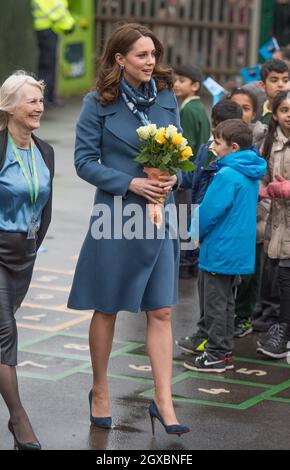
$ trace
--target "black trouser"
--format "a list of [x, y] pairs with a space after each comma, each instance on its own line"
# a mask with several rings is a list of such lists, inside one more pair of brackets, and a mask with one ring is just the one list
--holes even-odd
[[208, 338], [208, 342], [206, 346], [206, 350], [211, 357], [217, 359], [223, 358], [228, 354], [232, 354], [234, 343], [234, 327], [235, 305], [233, 292], [233, 288], [236, 282], [236, 276], [232, 275], [227, 275], [215, 274], [200, 270], [198, 279], [199, 291], [200, 312], [201, 318], [198, 327], [198, 335], [203, 338]]
[[270, 259], [266, 254], [263, 271], [260, 298], [255, 308], [253, 315], [254, 320], [262, 318], [265, 321], [279, 321], [280, 315], [280, 297], [278, 277], [279, 269], [279, 259]]
[[45, 101], [49, 102], [53, 102], [54, 96], [56, 77], [57, 51], [58, 37], [52, 30], [48, 29], [47, 30], [37, 31], [37, 37], [39, 54], [38, 59], [38, 78], [44, 81], [46, 85], [45, 92]]
[[242, 283], [238, 287], [237, 295], [235, 305], [235, 314], [239, 319], [244, 320], [250, 318], [252, 319], [253, 314], [257, 301], [260, 297], [263, 270], [264, 262], [265, 257], [263, 244], [256, 244], [255, 273], [250, 275], [241, 275]]
[[290, 267], [279, 267], [279, 275], [278, 279], [280, 288], [280, 323], [287, 323], [290, 327]]

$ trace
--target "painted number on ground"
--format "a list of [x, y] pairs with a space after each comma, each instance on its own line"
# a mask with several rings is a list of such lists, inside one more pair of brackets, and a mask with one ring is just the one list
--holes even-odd
[[38, 368], [46, 369], [48, 366], [31, 361], [25, 361], [21, 363], [17, 366], [21, 367], [30, 366]]
[[63, 348], [70, 349], [74, 349], [80, 351], [87, 351], [89, 350], [89, 346], [88, 345], [74, 344], [67, 344], [63, 346], [65, 347]]
[[58, 276], [48, 275], [44, 275], [42, 276], [41, 276], [35, 279], [38, 281], [41, 282], [50, 282], [54, 281], [58, 279]]
[[230, 391], [225, 389], [207, 389], [199, 388], [198, 391], [209, 394], [213, 395], [228, 394], [230, 393]]
[[248, 375], [255, 375], [259, 377], [266, 376], [267, 374], [267, 372], [262, 370], [252, 370], [245, 368], [240, 369], [236, 370], [236, 372], [241, 374]]
[[41, 319], [46, 317], [46, 314], [37, 314], [39, 315], [23, 316], [24, 321], [25, 320], [35, 321], [37, 322], [41, 321]]
[[152, 370], [151, 366], [149, 365], [138, 365], [130, 364], [129, 367], [130, 368], [137, 371], [147, 372], [151, 372]]

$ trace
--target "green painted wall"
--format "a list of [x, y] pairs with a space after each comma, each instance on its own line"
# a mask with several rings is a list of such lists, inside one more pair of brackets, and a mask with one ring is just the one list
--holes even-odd
[[0, 78], [1, 82], [12, 72], [18, 69], [23, 69], [32, 72], [36, 72], [37, 50], [36, 40], [32, 22], [30, 0], [0, 0]]

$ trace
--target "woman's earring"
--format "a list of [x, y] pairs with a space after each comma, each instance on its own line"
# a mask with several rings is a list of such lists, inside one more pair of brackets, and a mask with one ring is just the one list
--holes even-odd
[[123, 66], [125, 65], [120, 65], [120, 72], [123, 73], [125, 67]]

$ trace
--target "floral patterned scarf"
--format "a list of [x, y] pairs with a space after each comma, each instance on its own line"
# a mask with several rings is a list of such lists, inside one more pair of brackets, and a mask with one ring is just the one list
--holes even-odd
[[134, 89], [123, 77], [120, 83], [120, 92], [123, 99], [126, 104], [131, 112], [141, 121], [142, 125], [146, 125], [151, 124], [147, 114], [148, 108], [154, 104], [157, 94], [157, 89], [155, 81], [152, 77], [150, 82], [142, 87], [142, 91]]

